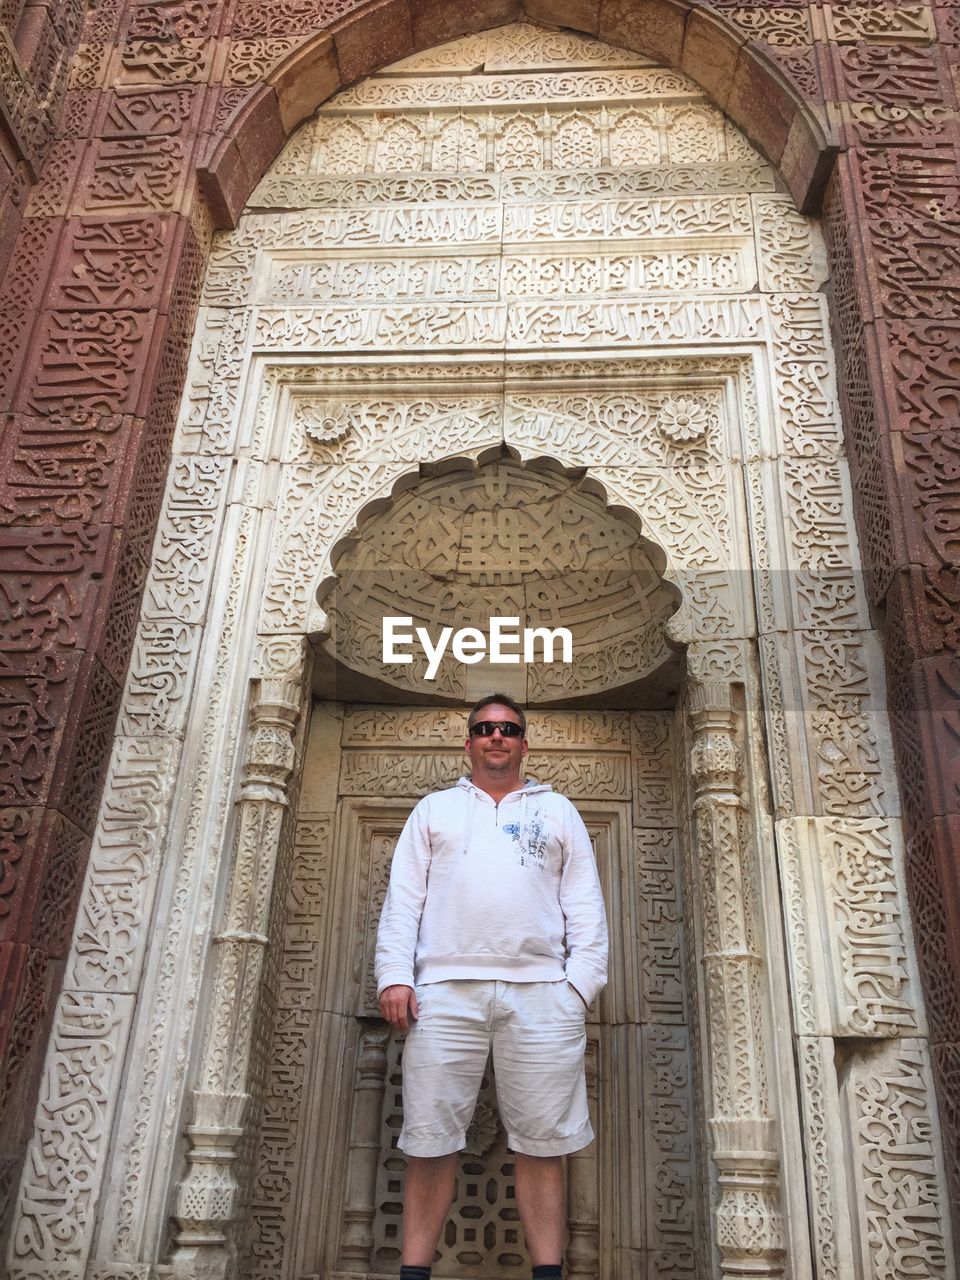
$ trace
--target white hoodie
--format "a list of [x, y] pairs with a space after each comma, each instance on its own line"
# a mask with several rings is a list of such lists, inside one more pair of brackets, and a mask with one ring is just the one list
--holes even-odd
[[428, 795], [416, 805], [398, 840], [378, 932], [375, 967], [378, 994], [386, 987], [468, 978], [519, 981], [569, 980], [589, 1005], [606, 983], [608, 942], [605, 911], [592, 847], [581, 817], [567, 798], [532, 780], [497, 803], [465, 777], [455, 787]]

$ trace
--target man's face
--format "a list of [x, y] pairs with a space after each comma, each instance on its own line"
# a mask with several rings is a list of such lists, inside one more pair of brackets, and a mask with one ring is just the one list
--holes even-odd
[[[519, 766], [528, 749], [527, 739], [519, 736], [505, 737], [496, 729], [491, 737], [469, 736], [464, 747], [473, 772], [511, 776], [519, 770]], [[507, 721], [520, 725], [520, 719], [512, 709], [501, 704], [491, 703], [481, 709], [476, 715], [475, 722], [488, 721]]]

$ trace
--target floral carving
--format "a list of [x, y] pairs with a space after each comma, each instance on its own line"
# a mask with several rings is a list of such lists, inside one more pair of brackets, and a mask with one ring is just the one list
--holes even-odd
[[664, 436], [679, 444], [689, 444], [701, 439], [706, 435], [709, 425], [709, 415], [706, 407], [702, 402], [686, 397], [678, 397], [665, 400], [661, 405], [659, 411], [659, 429]]
[[298, 405], [295, 415], [295, 422], [303, 428], [309, 438], [319, 445], [331, 445], [342, 441], [351, 430], [352, 426], [349, 408], [345, 405], [329, 405], [318, 407], [307, 405]]

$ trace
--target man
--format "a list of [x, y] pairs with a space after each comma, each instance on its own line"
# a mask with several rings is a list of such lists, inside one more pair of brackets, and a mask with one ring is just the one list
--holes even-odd
[[516, 1162], [516, 1197], [536, 1280], [559, 1279], [567, 1223], [562, 1156], [585, 1146], [594, 1138], [587, 1111], [584, 1065], [586, 1009], [606, 983], [607, 947], [606, 918], [593, 851], [582, 820], [571, 802], [545, 785], [521, 778], [520, 765], [528, 749], [525, 714], [513, 699], [499, 692], [481, 700], [470, 711], [465, 749], [472, 773], [452, 788], [425, 797], [416, 805], [398, 841], [378, 933], [376, 967], [380, 1010], [392, 1028], [408, 1032], [403, 1057], [403, 1127], [397, 1144], [407, 1154], [401, 1280], [429, 1280], [433, 1256], [452, 1199], [458, 1158], [474, 1108], [489, 1050], [492, 1046], [500, 1112]]

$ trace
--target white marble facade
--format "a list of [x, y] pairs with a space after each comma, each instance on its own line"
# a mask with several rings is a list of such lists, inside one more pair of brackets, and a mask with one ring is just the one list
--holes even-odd
[[[891, 766], [880, 656], [863, 597], [823, 296], [824, 256], [816, 224], [798, 215], [770, 168], [690, 81], [635, 55], [527, 24], [466, 38], [393, 66], [333, 99], [295, 135], [213, 253], [115, 748], [48, 1056], [8, 1265], [10, 1280], [342, 1279], [392, 1274], [396, 1189], [388, 1151], [398, 1053], [372, 1015], [365, 964], [392, 836], [413, 798], [456, 773], [460, 710], [312, 704], [310, 665], [328, 646], [359, 676], [385, 679], [401, 703], [421, 700], [423, 669], [377, 667], [376, 611], [405, 601], [424, 618], [450, 597], [468, 615], [489, 572], [521, 612], [566, 610], [581, 628], [575, 664], [524, 668], [519, 692], [533, 704], [573, 700], [574, 710], [536, 712], [543, 770], [588, 811], [617, 927], [614, 976], [591, 1032], [590, 1079], [600, 1141], [572, 1166], [571, 1275], [600, 1280], [758, 1275], [803, 1280], [949, 1280], [954, 1268], [925, 1025], [903, 888], [899, 800]], [[499, 1250], [505, 1239], [492, 1211], [507, 1176], [487, 1093], [473, 1135], [495, 1188], [469, 1202]], [[672, 662], [680, 682], [670, 706], [644, 707], [642, 691]], [[433, 691], [460, 702], [476, 691], [469, 674], [447, 663]], [[437, 1276], [492, 1275], [454, 1242]], [[497, 520], [447, 518], [486, 505]]]

